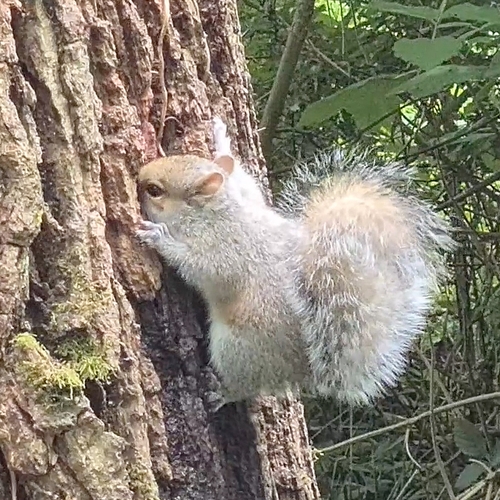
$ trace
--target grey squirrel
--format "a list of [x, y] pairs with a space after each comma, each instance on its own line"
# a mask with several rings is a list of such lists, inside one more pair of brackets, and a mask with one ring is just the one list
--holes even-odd
[[335, 153], [318, 155], [310, 163], [297, 166], [291, 181], [286, 185], [276, 208], [268, 205], [256, 180], [232, 157], [225, 124], [217, 117], [214, 121], [215, 158], [211, 160], [189, 155], [160, 158], [144, 166], [139, 173], [139, 188], [143, 208], [149, 220], [142, 222], [137, 232], [140, 240], [157, 251], [167, 264], [176, 267], [184, 279], [199, 290], [207, 303], [210, 320], [209, 345], [211, 362], [222, 380], [222, 403], [301, 390], [322, 396], [333, 396], [350, 403], [368, 403], [394, 383], [403, 371], [410, 344], [424, 328], [433, 293], [443, 270], [441, 251], [453, 249], [453, 243], [448, 226], [429, 207], [410, 192], [408, 170], [395, 164], [379, 167], [362, 156]]

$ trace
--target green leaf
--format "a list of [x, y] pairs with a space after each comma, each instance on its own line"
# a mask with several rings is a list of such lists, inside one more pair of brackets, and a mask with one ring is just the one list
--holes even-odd
[[388, 77], [379, 77], [362, 81], [345, 88], [328, 97], [310, 104], [304, 111], [298, 125], [304, 127], [317, 125], [334, 116], [343, 109], [350, 113], [359, 128], [364, 128], [378, 121], [385, 115], [398, 108], [401, 101], [396, 95], [388, 95], [388, 92], [400, 84], [400, 79]]
[[487, 70], [485, 74], [486, 78], [497, 78], [500, 74], [500, 51], [497, 51], [496, 53], [491, 60], [489, 67]]
[[390, 13], [401, 14], [422, 19], [433, 21], [439, 19], [439, 10], [428, 7], [414, 6], [407, 6], [395, 2], [383, 1], [379, 1], [375, 0], [368, 5], [368, 8]]
[[462, 4], [454, 6], [446, 10], [443, 14], [443, 18], [451, 18], [449, 17], [457, 18], [464, 21], [475, 21], [484, 22], [490, 24], [500, 24], [500, 11], [495, 7], [473, 5], [467, 2]]
[[486, 442], [481, 432], [470, 422], [464, 419], [460, 419], [455, 422], [454, 435], [455, 444], [461, 452], [468, 456], [479, 459], [484, 459], [488, 456]]
[[491, 454], [490, 460], [490, 464], [492, 468], [497, 469], [500, 465], [500, 439], [497, 439], [493, 450]]
[[467, 465], [462, 471], [456, 481], [455, 486], [458, 491], [462, 491], [466, 489], [476, 482], [482, 474], [486, 472], [484, 468], [480, 465], [476, 463], [472, 463]]
[[443, 65], [435, 67], [412, 78], [391, 91], [391, 93], [410, 92], [415, 98], [423, 98], [443, 90], [454, 84], [484, 79], [487, 68], [482, 66]]
[[402, 39], [397, 41], [394, 45], [394, 54], [398, 57], [425, 70], [429, 70], [437, 66], [458, 54], [463, 43], [451, 36], [444, 36], [433, 39], [422, 38], [412, 39]]
[[[491, 44], [493, 40], [492, 36], [473, 36], [470, 38], [468, 38], [465, 33], [461, 38], [467, 41], [469, 45], [487, 44]], [[477, 33], [476, 29], [470, 31], [471, 34]]]

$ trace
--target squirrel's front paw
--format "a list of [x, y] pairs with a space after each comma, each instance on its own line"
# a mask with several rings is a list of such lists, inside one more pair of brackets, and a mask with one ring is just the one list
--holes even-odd
[[152, 247], [156, 247], [162, 241], [173, 239], [168, 228], [166, 224], [162, 223], [157, 223], [149, 221], [141, 221], [139, 227], [136, 231], [136, 234], [140, 241], [145, 244]]

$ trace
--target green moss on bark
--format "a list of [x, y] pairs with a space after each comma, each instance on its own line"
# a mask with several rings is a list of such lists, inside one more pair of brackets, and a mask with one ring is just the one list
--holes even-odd
[[56, 351], [57, 357], [52, 356], [48, 349], [39, 342], [35, 335], [27, 332], [21, 332], [14, 338], [13, 345], [20, 353], [22, 357], [18, 368], [19, 372], [30, 385], [52, 397], [60, 396], [73, 398], [81, 394], [85, 386], [85, 382], [90, 380], [108, 383], [115, 369], [107, 362], [106, 349], [98, 346], [93, 340], [85, 338], [63, 341]]

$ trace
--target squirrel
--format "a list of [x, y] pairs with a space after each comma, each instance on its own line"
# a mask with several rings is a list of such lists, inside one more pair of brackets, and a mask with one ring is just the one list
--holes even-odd
[[160, 158], [142, 167], [138, 179], [141, 202], [146, 218], [137, 230], [137, 236], [145, 244], [155, 249], [167, 264], [175, 267], [185, 281], [199, 290], [206, 302], [210, 319], [209, 340], [210, 360], [221, 380], [222, 390], [216, 409], [229, 402], [251, 399], [260, 395], [281, 396], [291, 391], [297, 394], [302, 390], [321, 397], [333, 397], [351, 404], [368, 404], [396, 383], [403, 371], [411, 343], [423, 330], [436, 286], [443, 274], [443, 252], [454, 248], [449, 226], [410, 190], [410, 170], [397, 164], [380, 166], [357, 153], [344, 154], [339, 151], [319, 154], [309, 162], [297, 165], [291, 180], [286, 183], [275, 207], [268, 204], [258, 183], [232, 155], [225, 124], [217, 117], [213, 123], [215, 154], [211, 160], [191, 155], [180, 155]]

